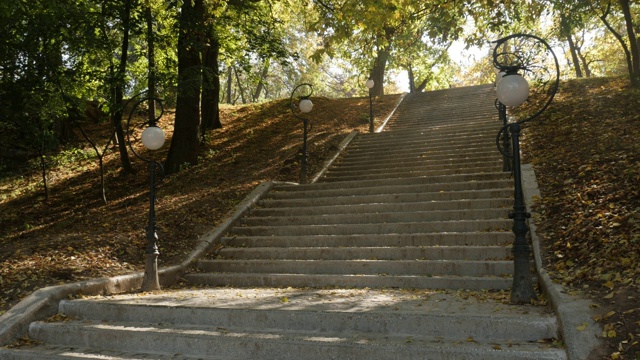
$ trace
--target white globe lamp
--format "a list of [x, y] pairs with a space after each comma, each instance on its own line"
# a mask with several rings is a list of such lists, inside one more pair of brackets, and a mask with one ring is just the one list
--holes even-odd
[[374, 84], [374, 80], [370, 79], [368, 79], [365, 84], [368, 89], [372, 89], [375, 83]]
[[505, 74], [497, 85], [496, 91], [498, 99], [503, 105], [508, 106], [515, 107], [519, 106], [527, 100], [529, 93], [529, 83], [519, 74]]
[[145, 147], [150, 150], [156, 150], [162, 147], [165, 141], [165, 138], [163, 130], [156, 126], [149, 126], [142, 132], [141, 139], [142, 142]]
[[304, 99], [300, 101], [299, 106], [300, 111], [304, 113], [308, 113], [312, 110], [313, 106], [313, 104], [311, 100], [307, 99]]

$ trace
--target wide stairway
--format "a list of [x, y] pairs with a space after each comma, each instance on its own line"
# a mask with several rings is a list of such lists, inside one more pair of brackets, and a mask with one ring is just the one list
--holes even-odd
[[494, 144], [499, 125], [491, 86], [478, 86], [407, 95], [382, 132], [358, 135], [316, 183], [303, 185], [276, 184], [224, 238], [227, 247], [194, 265], [194, 271], [183, 277], [191, 286], [149, 294], [134, 294], [61, 301], [55, 320], [31, 323], [29, 337], [38, 345], [0, 350], [0, 359], [309, 359], [475, 359], [566, 359], [565, 350], [556, 346], [559, 335], [556, 317], [545, 305], [518, 306], [507, 303], [513, 268], [510, 243], [514, 240], [508, 213], [513, 203], [513, 182], [508, 173], [502, 173], [502, 159]]

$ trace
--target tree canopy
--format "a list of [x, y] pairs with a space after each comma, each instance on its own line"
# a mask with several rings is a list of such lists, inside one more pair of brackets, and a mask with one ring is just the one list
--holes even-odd
[[[600, 76], [627, 74], [632, 85], [640, 85], [640, 57], [637, 44], [638, 5], [630, 0], [557, 0], [505, 1], [401, 0], [379, 1], [318, 0], [306, 1], [282, 0], [49, 0], [32, 1], [20, 0], [0, 3], [0, 125], [2, 145], [0, 154], [22, 152], [35, 156], [54, 151], [72, 136], [72, 128], [88, 121], [112, 121], [120, 145], [125, 140], [121, 127], [131, 109], [125, 109], [129, 98], [159, 97], [166, 106], [176, 107], [175, 138], [171, 145], [183, 150], [170, 151], [168, 171], [177, 171], [185, 164], [198, 161], [198, 141], [204, 140], [206, 132], [225, 126], [219, 122], [219, 103], [247, 103], [287, 97], [295, 86], [302, 82], [313, 82], [318, 95], [337, 97], [362, 96], [367, 92], [363, 81], [374, 79], [373, 95], [399, 91], [392, 79], [403, 78], [410, 92], [489, 81], [493, 70], [484, 57], [461, 63], [452, 61], [452, 43], [488, 48], [489, 41], [511, 33], [526, 32], [547, 38], [563, 54], [563, 77]], [[128, 155], [122, 145], [120, 149], [123, 166], [127, 169]], [[155, 57], [150, 62], [150, 48]]]

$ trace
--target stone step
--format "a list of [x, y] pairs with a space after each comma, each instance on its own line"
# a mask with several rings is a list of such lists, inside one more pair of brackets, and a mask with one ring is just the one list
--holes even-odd
[[449, 169], [429, 169], [429, 167], [418, 168], [416, 167], [389, 169], [378, 169], [374, 171], [366, 172], [365, 171], [354, 173], [335, 171], [335, 168], [330, 168], [326, 174], [322, 181], [358, 181], [379, 178], [388, 178], [390, 179], [406, 177], [413, 177], [441, 175], [457, 175], [487, 172], [485, 173], [500, 171], [502, 168], [502, 162], [496, 161], [495, 163], [487, 164], [487, 166], [451, 168]]
[[305, 207], [326, 206], [367, 204], [378, 203], [390, 203], [388, 204], [402, 203], [406, 204], [424, 202], [436, 202], [463, 200], [493, 199], [500, 198], [509, 198], [513, 196], [513, 190], [506, 188], [499, 188], [497, 189], [463, 190], [457, 191], [431, 192], [398, 193], [374, 195], [366, 195], [318, 197], [287, 199], [263, 199], [259, 201], [259, 205], [263, 207], [275, 208], [280, 207]]
[[294, 225], [272, 226], [241, 226], [233, 228], [230, 232], [230, 236], [236, 235], [249, 236], [289, 236], [320, 235], [344, 235], [367, 234], [404, 234], [419, 233], [442, 232], [466, 232], [491, 231], [502, 230], [506, 231], [512, 227], [514, 221], [507, 219], [486, 219], [481, 220], [465, 220], [443, 221], [417, 222], [403, 222], [387, 224], [374, 223], [370, 224], [338, 224], [316, 225]]
[[473, 158], [461, 158], [457, 160], [452, 159], [438, 160], [429, 159], [426, 155], [421, 157], [413, 155], [404, 160], [379, 158], [379, 159], [360, 160], [356, 162], [350, 161], [341, 161], [339, 164], [339, 169], [332, 168], [331, 171], [356, 172], [367, 171], [373, 169], [395, 169], [399, 168], [436, 169], [446, 169], [458, 167], [473, 167], [482, 166], [482, 164], [493, 163], [497, 161], [502, 161], [502, 157], [494, 154], [490, 156]]
[[395, 148], [413, 145], [419, 145], [429, 147], [441, 147], [450, 144], [458, 144], [462, 143], [475, 144], [482, 144], [496, 137], [500, 129], [496, 125], [491, 128], [471, 129], [467, 132], [454, 131], [448, 130], [419, 130], [411, 132], [390, 132], [377, 136], [379, 134], [368, 134], [357, 137], [349, 147], [353, 149], [376, 148], [384, 146], [390, 146]]
[[328, 176], [338, 176], [345, 174], [349, 176], [386, 174], [420, 172], [431, 172], [434, 174], [452, 174], [476, 172], [487, 171], [495, 171], [502, 167], [502, 158], [495, 157], [494, 159], [486, 161], [476, 161], [469, 163], [446, 163], [442, 164], [436, 163], [435, 164], [428, 161], [420, 162], [400, 162], [396, 163], [382, 162], [372, 163], [367, 166], [353, 166], [355, 167], [343, 166], [335, 167], [328, 170]]
[[347, 181], [343, 182], [335, 182], [327, 183], [319, 182], [311, 184], [296, 184], [293, 187], [291, 183], [275, 183], [271, 191], [267, 196], [274, 192], [292, 192], [314, 190], [371, 188], [372, 187], [378, 188], [382, 191], [388, 187], [423, 184], [421, 185], [442, 184], [444, 187], [451, 183], [472, 183], [484, 181], [509, 180], [512, 185], [513, 181], [510, 177], [510, 175], [503, 172], [493, 172], [491, 173], [465, 174], [451, 175], [425, 176], [409, 178], [387, 179], [374, 179], [356, 182]]
[[246, 236], [229, 234], [222, 241], [234, 247], [281, 247], [285, 248], [294, 247], [350, 247], [354, 246], [369, 247], [396, 246], [400, 247], [421, 246], [478, 246], [507, 245], [513, 242], [514, 236], [511, 232], [501, 231], [491, 231], [473, 232], [464, 232], [428, 233], [396, 234], [369, 234], [339, 235], [314, 235], [294, 236], [290, 235], [270, 236]]
[[494, 142], [487, 141], [479, 144], [453, 145], [442, 147], [436, 147], [426, 148], [420, 145], [408, 146], [400, 148], [392, 148], [372, 150], [362, 150], [358, 151], [354, 150], [343, 152], [343, 158], [358, 157], [369, 157], [377, 153], [380, 156], [396, 156], [401, 155], [412, 156], [418, 154], [433, 156], [465, 156], [474, 155], [479, 153], [488, 154], [494, 153], [498, 150]]
[[399, 212], [368, 213], [346, 214], [333, 214], [329, 212], [322, 214], [305, 215], [295, 214], [283, 216], [259, 216], [255, 213], [250, 216], [244, 217], [241, 222], [241, 226], [288, 226], [321, 225], [362, 224], [387, 223], [385, 224], [416, 222], [449, 221], [460, 220], [472, 220], [508, 218], [508, 209], [484, 209], [460, 210], [446, 210]]
[[378, 203], [347, 205], [315, 206], [311, 207], [288, 207], [266, 208], [252, 208], [249, 215], [256, 217], [261, 216], [320, 216], [326, 214], [338, 215], [339, 214], [358, 214], [373, 213], [406, 212], [443, 211], [457, 211], [483, 209], [505, 209], [513, 207], [513, 200], [508, 198], [495, 198], [493, 199], [461, 200], [438, 201], [403, 203]]
[[377, 139], [399, 138], [406, 137], [427, 137], [431, 138], [439, 136], [449, 137], [470, 135], [475, 134], [482, 133], [490, 137], [495, 136], [502, 125], [497, 119], [487, 118], [486, 115], [482, 115], [474, 118], [469, 118], [462, 122], [438, 124], [429, 124], [424, 122], [419, 125], [408, 126], [404, 129], [395, 129], [392, 131], [384, 130], [378, 133], [372, 134], [362, 134], [361, 139], [369, 139], [373, 141]]
[[309, 275], [313, 274], [334, 275], [370, 275], [433, 276], [464, 276], [479, 277], [486, 276], [509, 277], [513, 272], [513, 261], [501, 260], [494, 260], [490, 261], [482, 260], [421, 260], [416, 258], [420, 253], [416, 253], [414, 257], [409, 256], [411, 260], [370, 260], [366, 259], [348, 260], [304, 260], [290, 259], [278, 260], [264, 259], [252, 260], [236, 259], [230, 260], [220, 259], [199, 261], [197, 266], [200, 271], [212, 273], [236, 273], [291, 274]]
[[513, 180], [505, 178], [495, 180], [459, 181], [425, 183], [424, 181], [409, 182], [394, 184], [390, 182], [380, 185], [367, 184], [363, 183], [359, 184], [352, 184], [348, 187], [335, 186], [309, 187], [289, 186], [287, 187], [277, 186], [264, 198], [271, 199], [288, 199], [337, 196], [355, 196], [391, 194], [421, 193], [453, 191], [468, 191], [509, 188], [513, 186]]
[[365, 259], [388, 260], [412, 259], [431, 260], [487, 260], [504, 259], [511, 256], [511, 246], [408, 246], [356, 247], [351, 247], [286, 247], [265, 247], [239, 248], [227, 247], [221, 250], [217, 259], [270, 259], [274, 260], [283, 259], [314, 260], [352, 260]]
[[[144, 359], [163, 360], [203, 360], [202, 356], [196, 355], [192, 356], [183, 354], [177, 354], [175, 351], [162, 353], [155, 351], [145, 353], [136, 349], [128, 351], [123, 351], [108, 349], [99, 349], [76, 346], [60, 345], [39, 345], [41, 346], [26, 348], [0, 349], [0, 353], [2, 360], [47, 360], [70, 359], [123, 360], [140, 360]], [[249, 360], [248, 358], [208, 355], [206, 360]]]
[[495, 141], [491, 141], [494, 137], [485, 135], [483, 136], [476, 136], [468, 138], [442, 139], [437, 138], [431, 140], [420, 138], [414, 140], [406, 139], [391, 139], [385, 142], [380, 141], [372, 142], [367, 142], [356, 140], [349, 148], [348, 154], [363, 152], [369, 152], [376, 151], [381, 153], [392, 152], [406, 152], [412, 149], [417, 149], [439, 151], [449, 151], [454, 152], [458, 150], [464, 150], [470, 146], [477, 147], [483, 147], [487, 149], [495, 148]]
[[204, 286], [265, 287], [338, 288], [382, 289], [391, 288], [424, 289], [463, 289], [479, 291], [483, 290], [506, 290], [510, 288], [512, 283], [511, 277], [486, 276], [479, 277], [465, 276], [435, 276], [378, 274], [374, 275], [352, 274], [345, 275], [331, 274], [274, 274], [252, 273], [188, 273], [183, 278], [194, 285]]
[[401, 162], [400, 161], [419, 159], [426, 159], [432, 161], [446, 162], [467, 161], [475, 160], [479, 158], [496, 158], [496, 147], [492, 147], [489, 149], [483, 150], [479, 148], [471, 149], [466, 153], [457, 152], [453, 154], [449, 151], [445, 151], [438, 153], [429, 152], [428, 150], [419, 149], [415, 149], [402, 153], [397, 153], [385, 152], [381, 154], [377, 154], [369, 152], [357, 155], [355, 154], [343, 155], [336, 161], [342, 166], [362, 162], [367, 162], [380, 160]]
[[277, 187], [264, 198], [271, 199], [288, 199], [332, 197], [339, 196], [360, 196], [390, 194], [417, 193], [426, 193], [454, 191], [469, 191], [510, 188], [513, 184], [513, 180], [506, 179], [495, 180], [464, 182], [460, 182], [397, 184], [399, 185], [390, 184], [386, 186], [365, 186], [364, 184], [358, 187], [351, 187], [347, 188], [343, 187], [318, 189], [311, 187], [302, 188], [290, 185], [291, 189], [281, 187]]

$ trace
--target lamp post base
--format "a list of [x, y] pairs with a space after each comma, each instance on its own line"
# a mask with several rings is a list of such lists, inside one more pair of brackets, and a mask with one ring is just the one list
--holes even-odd
[[142, 291], [154, 291], [161, 290], [158, 273], [157, 262], [158, 254], [146, 254], [146, 259], [144, 276], [141, 288]]

